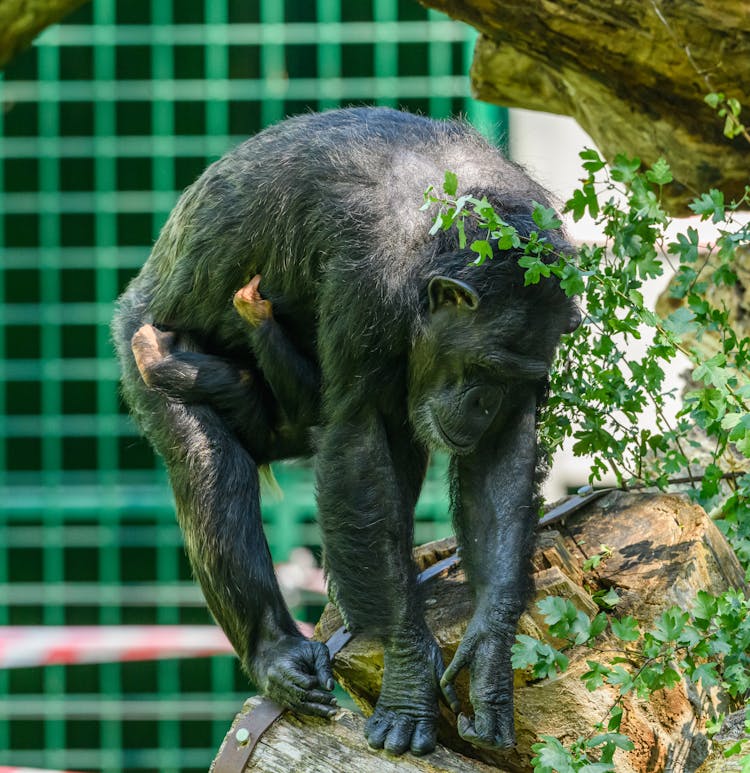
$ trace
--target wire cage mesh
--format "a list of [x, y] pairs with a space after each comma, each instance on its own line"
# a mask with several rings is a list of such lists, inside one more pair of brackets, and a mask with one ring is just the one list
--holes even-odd
[[[461, 113], [498, 140], [502, 138], [504, 112], [470, 100], [467, 71], [474, 40], [470, 29], [407, 0], [95, 0], [47, 31], [9, 65], [0, 80], [0, 406], [0, 625], [89, 625], [209, 623], [209, 617], [190, 576], [163, 469], [132, 424], [118, 398], [118, 374], [107, 329], [114, 300], [138, 269], [181, 190], [234, 143], [289, 114], [350, 104], [381, 104], [441, 116]], [[233, 657], [211, 658], [0, 670], [0, 763], [81, 770], [204, 771], [248, 689]], [[311, 469], [292, 465], [275, 471], [286, 496], [263, 510], [273, 557], [283, 560], [294, 546], [319, 547]], [[445, 497], [438, 469], [432, 470], [417, 515], [416, 538], [421, 542], [448, 533]]]

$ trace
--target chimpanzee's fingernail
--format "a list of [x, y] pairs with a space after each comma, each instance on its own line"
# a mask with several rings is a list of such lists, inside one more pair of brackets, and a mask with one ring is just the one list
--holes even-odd
[[331, 678], [329, 678], [326, 683], [326, 689], [330, 691], [334, 689], [334, 680]]

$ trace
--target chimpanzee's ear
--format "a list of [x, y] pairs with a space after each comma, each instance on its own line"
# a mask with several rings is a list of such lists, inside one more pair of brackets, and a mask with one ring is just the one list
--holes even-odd
[[475, 289], [470, 285], [462, 281], [443, 276], [435, 276], [429, 281], [428, 290], [430, 312], [433, 313], [442, 307], [451, 306], [457, 308], [462, 307], [472, 311], [477, 309], [479, 304], [479, 296]]

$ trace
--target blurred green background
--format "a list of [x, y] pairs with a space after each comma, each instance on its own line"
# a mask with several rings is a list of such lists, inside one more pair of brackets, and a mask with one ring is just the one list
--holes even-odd
[[[383, 104], [437, 116], [463, 114], [498, 143], [504, 139], [505, 111], [469, 100], [468, 72], [474, 32], [408, 0], [94, 0], [59, 25], [44, 32], [31, 49], [14, 59], [0, 80], [0, 394], [0, 625], [161, 624], [210, 622], [199, 592], [191, 580], [162, 467], [121, 406], [108, 328], [113, 301], [138, 270], [177, 196], [208, 164], [245, 137], [290, 114], [351, 104]], [[186, 771], [205, 770], [249, 688], [232, 657], [124, 664], [56, 666], [0, 671], [0, 763], [80, 770]], [[311, 470], [302, 464], [275, 469], [286, 497], [264, 508], [267, 532], [275, 560], [284, 560], [296, 545], [319, 550]], [[418, 510], [417, 538], [421, 543], [450, 531], [440, 470], [433, 470]], [[313, 620], [319, 609], [301, 608], [297, 616]]]

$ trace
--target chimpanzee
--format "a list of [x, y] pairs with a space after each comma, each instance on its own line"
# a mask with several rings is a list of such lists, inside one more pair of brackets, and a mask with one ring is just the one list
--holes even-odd
[[[385, 649], [381, 698], [365, 727], [369, 744], [395, 752], [427, 753], [434, 748], [440, 689], [455, 712], [460, 709], [452, 683], [463, 668], [469, 668], [473, 718], [459, 716], [459, 732], [477, 745], [508, 747], [514, 743], [510, 649], [530, 588], [528, 569], [535, 523], [536, 415], [559, 336], [577, 325], [577, 311], [553, 278], [527, 288], [514, 252], [502, 252], [478, 268], [452, 229], [430, 237], [430, 213], [419, 210], [425, 188], [440, 185], [447, 169], [457, 173], [462, 193], [485, 197], [522, 236], [534, 230], [531, 201], [549, 204], [549, 195], [465, 123], [429, 119], [383, 108], [353, 108], [291, 118], [258, 134], [209, 167], [179, 200], [142, 271], [121, 297], [113, 328], [123, 372], [123, 393], [143, 431], [166, 461], [190, 560], [214, 616], [225, 630], [250, 677], [265, 694], [294, 709], [327, 717], [335, 712], [328, 650], [300, 635], [279, 593], [261, 523], [257, 467], [279, 458], [315, 454], [318, 506], [331, 592], [350, 629], [376, 634]], [[464, 566], [475, 595], [476, 610], [452, 662], [444, 669], [440, 651], [424, 620], [412, 558], [413, 514], [431, 449], [450, 453], [451, 505]], [[557, 252], [571, 249], [558, 230], [543, 234]], [[466, 222], [467, 238], [485, 238], [475, 222]], [[241, 296], [249, 294], [251, 310], [243, 316]]]

